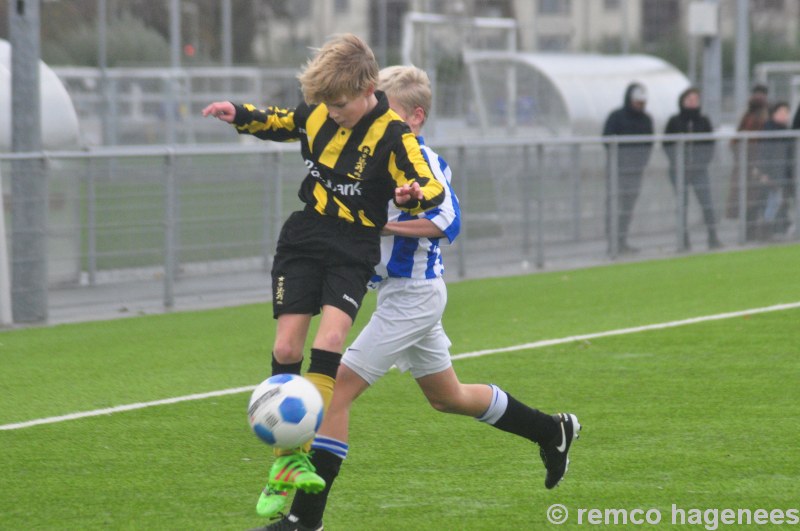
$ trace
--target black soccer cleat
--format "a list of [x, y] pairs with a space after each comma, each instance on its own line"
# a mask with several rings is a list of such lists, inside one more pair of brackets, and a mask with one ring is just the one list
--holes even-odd
[[317, 525], [312, 527], [308, 527], [301, 524], [298, 517], [290, 513], [289, 515], [285, 516], [279, 520], [266, 526], [251, 530], [252, 531], [323, 531], [323, 525], [321, 522]]
[[575, 414], [561, 413], [553, 416], [559, 427], [559, 432], [550, 442], [541, 445], [540, 452], [540, 456], [545, 466], [546, 470], [545, 487], [551, 489], [558, 485], [568, 470], [569, 461], [568, 454], [571, 446], [574, 439], [578, 438], [578, 432], [582, 429]]

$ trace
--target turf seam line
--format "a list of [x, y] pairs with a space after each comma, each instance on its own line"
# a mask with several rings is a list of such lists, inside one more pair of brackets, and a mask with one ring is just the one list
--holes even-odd
[[[451, 356], [453, 360], [467, 359], [495, 354], [534, 349], [574, 342], [585, 341], [593, 339], [678, 327], [705, 322], [721, 320], [758, 314], [800, 308], [800, 302], [794, 302], [738, 311], [641, 326], [539, 341], [512, 346], [481, 350]], [[0, 431], [8, 431], [78, 419], [105, 415], [157, 406], [249, 392], [257, 386], [245, 386], [222, 390], [118, 406], [20, 422], [0, 425]]]

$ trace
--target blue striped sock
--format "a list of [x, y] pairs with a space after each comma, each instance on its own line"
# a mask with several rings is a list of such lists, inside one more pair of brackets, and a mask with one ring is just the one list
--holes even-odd
[[317, 436], [312, 443], [311, 448], [317, 450], [324, 450], [339, 457], [343, 460], [346, 458], [349, 448], [348, 444], [339, 440], [323, 436]]
[[476, 417], [479, 421], [494, 425], [504, 414], [508, 406], [508, 397], [506, 393], [494, 384], [489, 384], [492, 389], [493, 393], [492, 399], [489, 407], [480, 417]]

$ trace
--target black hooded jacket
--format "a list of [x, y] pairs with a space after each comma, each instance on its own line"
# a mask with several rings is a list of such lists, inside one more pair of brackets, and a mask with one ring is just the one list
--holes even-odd
[[[681, 93], [678, 100], [679, 113], [670, 117], [665, 129], [665, 134], [700, 133], [709, 133], [714, 130], [709, 119], [701, 113], [701, 109], [686, 109], [683, 105], [683, 100], [687, 94], [696, 89], [690, 88]], [[714, 141], [710, 140], [705, 141], [690, 141], [685, 143], [684, 163], [687, 169], [697, 170], [706, 169], [712, 160], [714, 151]], [[671, 164], [674, 165], [676, 161], [676, 143], [665, 141], [663, 145]]]
[[[631, 93], [638, 86], [642, 86], [637, 83], [632, 83], [626, 88], [623, 107], [610, 113], [605, 123], [602, 136], [623, 135], [652, 135], [654, 131], [652, 120], [648, 113], [635, 109], [632, 104]], [[641, 172], [648, 162], [653, 144], [653, 142], [619, 143], [619, 166], [621, 170]]]
[[[762, 174], [766, 175], [772, 183], [783, 183], [791, 181], [793, 172], [792, 169], [794, 165], [794, 141], [790, 138], [779, 138], [775, 139], [763, 139], [758, 144], [755, 163]], [[764, 125], [763, 131], [784, 131], [788, 129], [787, 125], [775, 122], [773, 119], [769, 119]]]

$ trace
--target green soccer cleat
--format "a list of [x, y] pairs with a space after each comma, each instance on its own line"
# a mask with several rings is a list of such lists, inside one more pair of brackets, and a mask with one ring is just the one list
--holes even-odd
[[325, 480], [316, 473], [316, 469], [311, 463], [309, 453], [298, 451], [292, 454], [278, 457], [270, 470], [269, 479], [269, 486], [276, 490], [284, 490], [295, 488], [311, 494], [319, 493], [327, 486]]
[[288, 491], [275, 489], [268, 484], [261, 493], [257, 502], [256, 511], [259, 516], [270, 518], [281, 512], [285, 507], [288, 497]]

